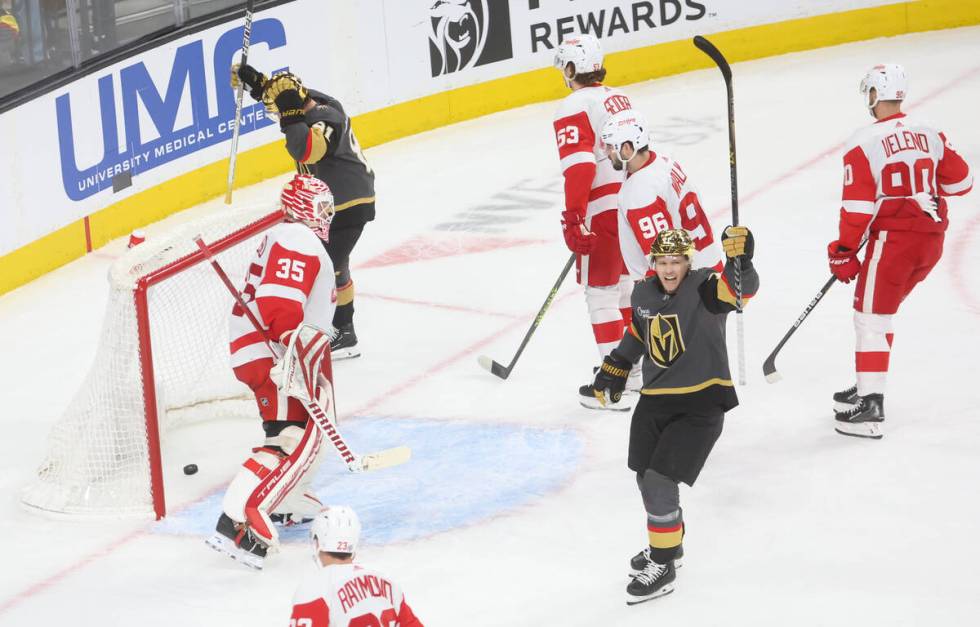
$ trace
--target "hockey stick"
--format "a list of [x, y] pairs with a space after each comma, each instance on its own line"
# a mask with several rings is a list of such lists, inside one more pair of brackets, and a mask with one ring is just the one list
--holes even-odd
[[[236, 108], [231, 143], [225, 200], [225, 204], [231, 204], [237, 157], [244, 89], [244, 81], [239, 80], [239, 84], [236, 93]], [[254, 7], [254, 0], [246, 0], [244, 34], [242, 48], [242, 66], [246, 65], [250, 44], [251, 30]]]
[[576, 259], [576, 255], [572, 254], [563, 269], [531, 325], [509, 365], [505, 367], [501, 364], [484, 355], [478, 357], [478, 364], [496, 376], [506, 380], [509, 376], [516, 363], [555, 297]]
[[833, 274], [820, 290], [808, 304], [804, 310], [765, 361], [763, 365], [763, 372], [768, 383], [773, 383], [778, 382], [782, 378], [776, 368], [775, 360], [779, 352], [786, 343], [830, 289], [837, 280]]
[[[328, 380], [330, 386], [327, 413], [315, 402], [299, 398], [316, 425], [331, 442], [351, 472], [374, 470], [405, 463], [410, 459], [411, 451], [407, 446], [401, 446], [364, 455], [356, 455], [349, 448], [336, 427], [336, 414], [332, 382]], [[262, 336], [269, 350], [277, 356], [281, 352], [275, 349], [266, 329], [260, 324], [211, 251], [199, 235], [193, 239], [210, 263], [215, 272], [228, 290], [253, 326]], [[329, 361], [329, 351], [325, 356]]]
[[[710, 57], [720, 69], [725, 82], [728, 100], [728, 116], [730, 159], [731, 196], [732, 214], [732, 226], [739, 225], [735, 131], [733, 85], [731, 68], [724, 56], [712, 43], [702, 36], [695, 36], [693, 42], [695, 46]], [[743, 298], [741, 276], [741, 262], [737, 256], [734, 260], [734, 274], [736, 305], [737, 352], [739, 370], [739, 385], [746, 386], [746, 375], [743, 314]]]

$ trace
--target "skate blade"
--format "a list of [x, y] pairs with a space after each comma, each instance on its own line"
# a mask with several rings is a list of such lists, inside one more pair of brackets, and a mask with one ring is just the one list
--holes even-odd
[[356, 347], [349, 347], [347, 348], [341, 348], [331, 352], [331, 360], [336, 361], [356, 358], [361, 356], [360, 350]]
[[250, 568], [260, 571], [263, 569], [264, 558], [245, 551], [236, 546], [232, 540], [220, 534], [215, 534], [205, 540], [206, 544], [213, 549]]
[[873, 422], [851, 423], [838, 421], [835, 428], [837, 432], [843, 435], [873, 439], [880, 439], [884, 436], [881, 427], [881, 422]]
[[671, 593], [674, 591], [674, 587], [672, 583], [668, 583], [659, 589], [648, 595], [642, 596], [637, 596], [627, 593], [626, 603], [630, 606], [645, 602]]
[[612, 404], [608, 404], [604, 406], [599, 403], [598, 399], [590, 399], [584, 396], [579, 398], [581, 406], [592, 410], [611, 411], [624, 412], [632, 410], [632, 405], [626, 403], [622, 400], [618, 403]]

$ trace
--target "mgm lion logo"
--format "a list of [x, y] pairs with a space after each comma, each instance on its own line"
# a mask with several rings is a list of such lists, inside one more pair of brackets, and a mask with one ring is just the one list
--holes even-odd
[[429, 43], [431, 66], [433, 77], [509, 58], [512, 56], [509, 9], [507, 0], [437, 0], [430, 8], [430, 24]]
[[662, 368], [668, 368], [676, 362], [685, 351], [685, 348], [678, 316], [677, 314], [663, 315], [659, 314], [649, 319], [649, 355], [652, 361]]

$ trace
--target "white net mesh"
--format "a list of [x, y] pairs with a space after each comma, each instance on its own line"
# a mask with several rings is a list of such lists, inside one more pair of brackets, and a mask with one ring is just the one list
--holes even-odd
[[163, 268], [174, 267], [180, 270], [147, 288], [151, 351], [160, 435], [165, 447], [165, 433], [184, 412], [176, 411], [196, 404], [248, 395], [248, 389], [233, 378], [228, 357], [228, 317], [234, 300], [207, 261], [184, 267], [198, 250], [193, 238], [199, 234], [210, 246], [229, 237], [237, 243], [214, 255], [235, 285], [241, 281], [262, 232], [272, 224], [267, 218], [274, 211], [267, 206], [227, 211], [188, 223], [133, 248], [115, 262], [109, 273], [110, 295], [96, 358], [83, 384], [59, 422], [52, 427], [46, 458], [38, 469], [36, 481], [25, 489], [21, 499], [26, 506], [49, 513], [79, 516], [153, 515], [149, 451], [144, 400], [147, 388], [141, 361], [135, 295], [140, 281]]

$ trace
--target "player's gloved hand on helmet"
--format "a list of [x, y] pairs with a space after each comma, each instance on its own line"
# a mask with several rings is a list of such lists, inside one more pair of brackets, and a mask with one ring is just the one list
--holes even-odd
[[596, 373], [593, 385], [593, 392], [603, 407], [610, 403], [620, 402], [632, 365], [630, 361], [622, 357], [615, 351], [605, 357], [602, 364]]
[[828, 245], [828, 259], [831, 272], [841, 282], [848, 283], [852, 280], [859, 274], [861, 265], [857, 258], [857, 250], [852, 250], [841, 246], [837, 239]]
[[910, 197], [912, 201], [916, 203], [922, 211], [926, 213], [936, 222], [942, 222], [942, 218], [938, 215], [938, 198], [935, 197], [928, 192], [919, 192]]
[[566, 245], [570, 251], [578, 254], [585, 255], [589, 254], [594, 250], [596, 243], [596, 236], [585, 228], [584, 222], [582, 217], [577, 211], [571, 210], [562, 211], [562, 220], [561, 222]]
[[274, 104], [274, 109], [278, 114], [281, 128], [304, 121], [305, 90], [301, 94], [302, 87], [295, 76], [289, 73], [280, 73], [272, 77], [265, 85], [263, 91], [263, 101], [268, 106], [270, 102]]
[[231, 79], [231, 84], [236, 90], [240, 82], [244, 84], [252, 98], [257, 101], [261, 101], [263, 87], [267, 79], [266, 76], [249, 65], [236, 63], [232, 66]]
[[722, 246], [727, 257], [731, 259], [735, 258], [739, 258], [742, 264], [746, 265], [750, 263], [754, 253], [754, 237], [747, 227], [743, 226], [729, 226], [723, 231], [721, 239]]

